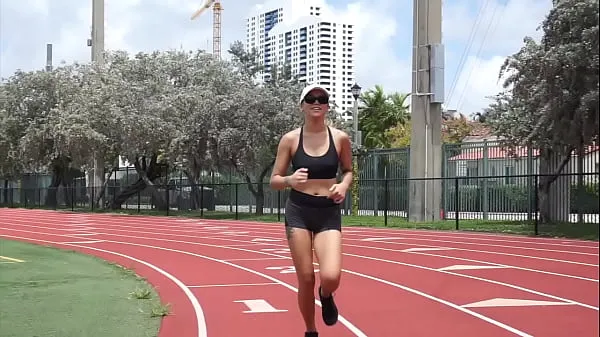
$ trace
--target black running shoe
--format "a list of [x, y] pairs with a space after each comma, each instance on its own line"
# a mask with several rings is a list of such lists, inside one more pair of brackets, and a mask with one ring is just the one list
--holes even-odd
[[305, 335], [303, 336], [308, 337], [318, 337], [318, 332], [305, 332]]
[[319, 287], [319, 294], [320, 300], [322, 304], [322, 316], [323, 320], [326, 325], [331, 326], [337, 323], [338, 319], [338, 310], [336, 306], [333, 298], [333, 294], [326, 298], [322, 296], [321, 291], [321, 287]]

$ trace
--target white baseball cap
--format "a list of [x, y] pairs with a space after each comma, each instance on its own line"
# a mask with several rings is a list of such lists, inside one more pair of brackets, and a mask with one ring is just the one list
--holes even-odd
[[303, 88], [303, 89], [300, 96], [299, 103], [300, 104], [302, 104], [302, 102], [309, 92], [316, 89], [321, 90], [329, 97], [330, 95], [329, 91], [322, 86], [317, 84], [310, 84]]

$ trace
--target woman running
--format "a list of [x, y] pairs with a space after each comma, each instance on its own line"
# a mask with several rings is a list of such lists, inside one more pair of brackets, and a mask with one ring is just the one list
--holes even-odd
[[[327, 90], [317, 85], [311, 85], [304, 88], [300, 97], [300, 106], [304, 116], [304, 125], [283, 135], [279, 143], [275, 162], [270, 181], [271, 188], [280, 190], [291, 187], [285, 208], [285, 224], [286, 234], [298, 281], [298, 305], [306, 326], [305, 337], [318, 337], [315, 321], [315, 277], [313, 261], [313, 249], [319, 264], [319, 273], [320, 283], [318, 292], [322, 307], [322, 317], [325, 324], [329, 326], [334, 325], [338, 318], [338, 311], [332, 295], [339, 286], [341, 273], [341, 221], [340, 204], [345, 198], [346, 193], [352, 182], [352, 153], [349, 136], [345, 132], [326, 125], [326, 119], [329, 109], [329, 94]], [[337, 182], [337, 174], [341, 166], [342, 180]], [[293, 174], [286, 175], [291, 162]]]

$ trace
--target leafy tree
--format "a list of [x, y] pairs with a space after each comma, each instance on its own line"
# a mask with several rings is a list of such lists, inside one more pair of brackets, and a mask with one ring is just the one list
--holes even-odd
[[550, 189], [570, 160], [572, 152], [598, 139], [599, 120], [598, 99], [598, 57], [598, 0], [554, 0], [552, 8], [541, 26], [544, 33], [540, 43], [535, 42], [532, 38], [526, 37], [522, 48], [506, 60], [500, 72], [500, 78], [504, 77], [504, 91], [498, 94], [491, 105], [483, 113], [484, 118], [497, 134], [504, 137], [509, 147], [527, 145], [540, 149], [540, 169], [539, 198], [541, 222], [568, 221], [568, 203], [558, 194], [564, 194], [559, 189]]
[[113, 104], [119, 108], [119, 124], [115, 126], [118, 132], [120, 145], [118, 153], [126, 160], [134, 165], [139, 178], [135, 183], [124, 190], [111, 202], [110, 208], [118, 208], [129, 196], [133, 195], [146, 188], [150, 191], [154, 202], [159, 209], [167, 209], [167, 202], [164, 193], [160, 193], [155, 181], [159, 178], [165, 177], [174, 160], [168, 152], [169, 147], [175, 136], [177, 126], [173, 118], [173, 107], [169, 103], [169, 98], [176, 83], [168, 71], [173, 62], [178, 62], [176, 53], [162, 53], [157, 51], [150, 53], [138, 53], [133, 58], [122, 52], [115, 53], [108, 68], [114, 87], [120, 94], [113, 96]]
[[255, 48], [248, 50], [246, 49], [241, 41], [234, 41], [231, 45], [228, 52], [232, 57], [233, 64], [237, 67], [240, 72], [250, 78], [255, 78], [255, 76], [264, 71], [265, 67], [259, 62], [260, 58], [260, 52]]
[[[302, 122], [300, 110], [298, 104], [298, 96], [303, 86], [292, 72], [288, 63], [281, 66], [274, 64], [270, 68], [271, 75], [270, 79], [264, 83], [256, 83], [245, 81], [238, 83], [235, 95], [232, 99], [234, 109], [230, 112], [236, 116], [231, 124], [222, 129], [219, 137], [220, 157], [228, 159], [229, 163], [246, 182], [249, 190], [256, 199], [256, 214], [262, 214], [264, 207], [264, 194], [265, 180], [273, 166], [280, 137], [286, 132], [293, 128], [300, 126]], [[258, 59], [254, 52], [239, 48], [239, 44], [234, 43], [230, 51], [240, 67], [242, 74], [249, 75], [254, 78], [262, 68], [258, 63]]]
[[[3, 102], [5, 117], [8, 123], [2, 127], [6, 133], [5, 140], [9, 145], [9, 164], [12, 172], [49, 170], [52, 174], [52, 179], [46, 200], [46, 206], [56, 206], [58, 186], [71, 186], [74, 177], [81, 174], [79, 167], [87, 158], [84, 144], [95, 136], [87, 132], [89, 123], [71, 112], [71, 104], [77, 97], [83, 86], [83, 67], [77, 64], [69, 66], [59, 67], [51, 72], [39, 71], [26, 72], [18, 71], [5, 82], [2, 90], [5, 95]], [[69, 202], [71, 194], [64, 195]]]
[[474, 128], [474, 121], [469, 121], [465, 115], [461, 113], [457, 116], [451, 115], [444, 115], [442, 121], [442, 142], [449, 144], [457, 144], [462, 142], [464, 138], [470, 135]]
[[197, 185], [203, 173], [229, 167], [228, 161], [220, 156], [219, 136], [238, 116], [235, 110], [237, 102], [234, 97], [239, 90], [239, 85], [250, 81], [249, 77], [244, 74], [231, 63], [217, 59], [209, 54], [200, 52], [196, 53], [177, 53], [177, 60], [172, 62], [169, 71], [175, 84], [168, 99], [172, 110], [170, 116], [172, 124], [177, 125], [174, 138], [168, 151], [176, 165], [180, 166], [192, 187], [192, 208], [199, 207], [200, 191]]
[[405, 148], [410, 147], [412, 125], [411, 121], [408, 121], [404, 124], [400, 124], [386, 131], [387, 135], [391, 141], [391, 148]]
[[[475, 127], [476, 121], [469, 121], [465, 115], [461, 114], [455, 116], [444, 114], [442, 121], [442, 142], [448, 144], [457, 144], [462, 142], [465, 137], [469, 136]], [[400, 124], [395, 127], [388, 130], [386, 136], [390, 138], [392, 147], [409, 147], [410, 143], [412, 126], [411, 121], [408, 121], [404, 124]]]
[[[139, 179], [118, 192], [116, 196], [102, 207], [119, 208], [129, 197], [148, 189], [158, 209], [167, 209], [168, 201], [162, 187], [169, 184], [168, 178], [178, 167], [192, 184], [192, 207], [198, 206], [199, 191], [195, 185], [203, 172], [224, 169], [233, 169], [244, 178], [257, 201], [257, 212], [262, 212], [264, 200], [263, 182], [273, 164], [279, 137], [289, 129], [299, 126], [302, 121], [297, 98], [302, 87], [288, 65], [274, 69], [271, 81], [256, 84], [255, 77], [260, 66], [253, 63], [257, 55], [247, 54], [234, 43], [230, 51], [237, 54], [232, 62], [217, 59], [203, 52], [161, 51], [131, 55], [123, 51], [107, 52], [104, 64], [72, 65], [57, 68], [51, 72], [18, 72], [0, 87], [0, 154], [8, 158], [0, 164], [2, 176], [15, 176], [22, 172], [53, 171], [52, 186], [69, 185], [73, 175], [90, 169], [95, 158], [106, 163], [102, 173], [117, 171], [119, 157], [134, 165]], [[102, 198], [109, 179], [93, 194], [95, 204]], [[337, 125], [339, 121], [331, 109], [332, 124]]]
[[404, 125], [409, 119], [407, 100], [410, 94], [393, 93], [386, 95], [382, 86], [376, 85], [374, 88], [362, 93], [359, 99], [362, 105], [359, 109], [359, 128], [362, 132], [363, 146], [368, 149], [377, 148], [390, 148], [392, 141], [390, 135], [387, 131], [399, 125]]

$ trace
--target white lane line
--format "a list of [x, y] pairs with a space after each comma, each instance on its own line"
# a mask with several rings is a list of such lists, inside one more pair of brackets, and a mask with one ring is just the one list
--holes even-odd
[[265, 283], [248, 283], [228, 284], [220, 284], [200, 285], [188, 285], [188, 288], [200, 288], [231, 287], [238, 287], [257, 286], [274, 285], [278, 285], [278, 283], [272, 282], [267, 282]]
[[[493, 325], [512, 332], [521, 337], [533, 337], [526, 333], [500, 322], [470, 310], [461, 306], [433, 296], [408, 287], [372, 276], [344, 269], [344, 272], [368, 279], [398, 288], [429, 299], [445, 305], [469, 315], [483, 320]], [[290, 285], [270, 276], [251, 269], [218, 259], [216, 259], [185, 251], [149, 245], [108, 240], [107, 242], [127, 245], [131, 245], [151, 248], [181, 253], [204, 258], [217, 262], [223, 263], [255, 274], [266, 278], [296, 292], [299, 291]], [[280, 257], [285, 257], [275, 254], [240, 248], [233, 248], [224, 246], [187, 242], [187, 243], [207, 246], [211, 246], [219, 248], [231, 249]], [[367, 337], [361, 331], [341, 316], [339, 320], [359, 337]], [[155, 238], [149, 238], [160, 241], [178, 241], [176, 240], [161, 239]], [[104, 234], [108, 235], [128, 237], [127, 235]], [[320, 301], [314, 300], [317, 305], [321, 306]], [[140, 237], [130, 236], [129, 237], [141, 239]], [[460, 274], [455, 274], [458, 276], [464, 276]], [[343, 254], [348, 255], [352, 256], [352, 254]], [[285, 258], [291, 259], [290, 256]], [[421, 268], [428, 269], [426, 267]], [[180, 242], [185, 243], [185, 241]]]
[[372, 257], [363, 256], [354, 254], [344, 253], [344, 255], [375, 261], [384, 262], [393, 264], [402, 265], [409, 267], [442, 273], [476, 280], [489, 283], [507, 287], [538, 295], [573, 304], [599, 311], [599, 308], [594, 306], [567, 299], [561, 297], [548, 294], [531, 289], [522, 287], [515, 285], [493, 280], [483, 278], [465, 274], [456, 273], [454, 272], [437, 270], [432, 268], [390, 260], [383, 259]]
[[[254, 274], [270, 280], [297, 293], [298, 289], [280, 280], [252, 269], [237, 265], [233, 263], [186, 251], [155, 246], [135, 243], [106, 240], [107, 243], [111, 243], [134, 246], [150, 248], [154, 249], [174, 252], [197, 257], [225, 264]], [[338, 320], [352, 332], [357, 337], [368, 337], [365, 333], [360, 330], [340, 314]], [[24, 231], [36, 234], [60, 236], [69, 236], [67, 235], [28, 231]], [[8, 235], [0, 233], [0, 236], [16, 238], [29, 240], [29, 238]], [[180, 283], [186, 290], [186, 294], [190, 294], [193, 296], [190, 289], [186, 287], [180, 281]], [[319, 306], [321, 306], [321, 302], [315, 299], [315, 303]], [[43, 240], [31, 239], [35, 241], [52, 242]], [[224, 249], [236, 249], [223, 246]], [[82, 246], [83, 248], [96, 249], [93, 248]], [[205, 335], [201, 335], [198, 337], [208, 337]], [[204, 317], [202, 314], [202, 320], [204, 323]]]

